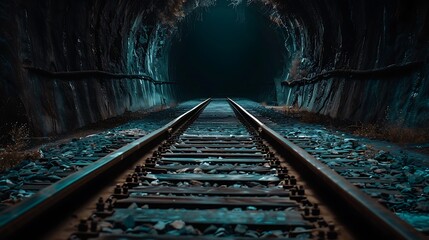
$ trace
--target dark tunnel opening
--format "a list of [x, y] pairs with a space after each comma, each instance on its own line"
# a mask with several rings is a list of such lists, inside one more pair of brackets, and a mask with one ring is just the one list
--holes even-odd
[[275, 101], [275, 92], [274, 79], [281, 75], [284, 62], [283, 55], [286, 51], [282, 39], [280, 31], [257, 7], [231, 7], [227, 1], [218, 1], [216, 6], [200, 11], [195, 11], [184, 19], [180, 24], [172, 41], [169, 66], [170, 79], [177, 82], [181, 99], [186, 99], [198, 97], [246, 97], [256, 100]]

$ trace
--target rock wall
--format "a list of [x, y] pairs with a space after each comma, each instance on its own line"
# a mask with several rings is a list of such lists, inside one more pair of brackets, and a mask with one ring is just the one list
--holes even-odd
[[[5, 133], [17, 122], [24, 124], [28, 122], [26, 112], [22, 102], [19, 96], [19, 89], [18, 82], [15, 80], [21, 77], [21, 71], [16, 67], [20, 62], [15, 50], [18, 48], [18, 44], [16, 40], [18, 34], [15, 24], [9, 24], [15, 21], [15, 16], [10, 10], [14, 5], [13, 1], [1, 1], [0, 4], [0, 111], [1, 115], [0, 120], [0, 132]], [[0, 134], [0, 143], [8, 140], [7, 136]]]
[[[366, 122], [380, 122], [410, 127], [429, 127], [429, 76], [429, 2], [424, 0], [395, 0], [377, 1], [365, 0], [361, 1], [315, 0], [302, 1], [286, 0], [256, 0], [252, 1], [232, 0], [217, 0], [225, 2], [238, 9], [247, 4], [259, 7], [264, 15], [279, 27], [279, 34], [284, 40], [286, 49], [283, 53], [285, 61], [283, 73], [274, 79], [275, 85], [274, 95], [278, 104], [291, 106], [341, 119]], [[259, 100], [269, 102], [273, 98], [265, 88], [260, 94]], [[337, 70], [344, 70], [352, 72], [363, 72], [366, 74], [326, 74]], [[293, 84], [281, 84], [286, 81]], [[307, 81], [315, 78], [318, 81]], [[193, 8], [197, 11], [205, 9]], [[410, 64], [415, 67], [409, 69]]]
[[[429, 127], [429, 1], [405, 1], [401, 0], [391, 1], [336, 1], [332, 0], [310, 1], [279, 1], [271, 0], [274, 19], [284, 28], [286, 48], [285, 56], [288, 60], [282, 77], [276, 80], [277, 100], [279, 104], [287, 105], [337, 118], [368, 122], [383, 122], [412, 127]], [[323, 77], [313, 82], [303, 81], [337, 69], [368, 70], [366, 75]], [[414, 62], [421, 62], [419, 66], [411, 71], [401, 67]], [[395, 72], [379, 71], [389, 66], [399, 66]], [[282, 86], [281, 81], [294, 82], [290, 85]], [[375, 70], [371, 75], [371, 70]]]
[[126, 111], [134, 111], [168, 103], [174, 100], [174, 86], [169, 84], [158, 85], [145, 80], [121, 78], [107, 78], [92, 76], [63, 78], [47, 77], [24, 67], [29, 66], [53, 72], [65, 72], [85, 70], [100, 70], [114, 73], [135, 74], [144, 74], [158, 81], [168, 81], [167, 66], [168, 55], [162, 46], [162, 29], [157, 26], [157, 13], [149, 1], [144, 2], [136, 0], [122, 1], [87, 1], [83, 0], [51, 1], [47, 0], [39, 1], [20, 0], [2, 2], [0, 15], [6, 28], [1, 30], [2, 41], [0, 43], [1, 52], [6, 54], [1, 61], [2, 104], [5, 108], [17, 105], [6, 99], [12, 98], [21, 103], [27, 121], [37, 135], [47, 135], [61, 133], [95, 122], [122, 114]]
[[[170, 81], [169, 63], [172, 32], [180, 19], [195, 11], [204, 11], [215, 4], [216, 0], [171, 0], [167, 1], [147, 0], [102, 1], [68, 0], [59, 1], [47, 0], [36, 1], [19, 0], [0, 2], [0, 84], [0, 109], [2, 113], [1, 126], [16, 121], [29, 124], [37, 135], [47, 135], [61, 133], [130, 111], [148, 108], [175, 100], [175, 85], [156, 85], [146, 80], [92, 76], [63, 78], [47, 77], [25, 67], [30, 66], [54, 72], [64, 72], [86, 70], [100, 70], [115, 73], [144, 74], [160, 81]], [[283, 53], [285, 65], [282, 74], [275, 79], [275, 88], [273, 92], [268, 89], [261, 90], [260, 98], [276, 99], [278, 104], [284, 104], [342, 119], [371, 122], [382, 121], [414, 127], [429, 127], [429, 2], [424, 0], [391, 0], [381, 1], [361, 0], [309, 0], [305, 1], [283, 0], [256, 0], [252, 1], [222, 0], [231, 2], [231, 7], [250, 3], [260, 8], [262, 13], [277, 25], [286, 49]], [[383, 69], [391, 65], [399, 66], [399, 70], [389, 74], [380, 73], [351, 76], [347, 75], [316, 77], [338, 69], [371, 71]], [[401, 66], [420, 61], [419, 67], [409, 71], [401, 71]], [[282, 85], [285, 80], [293, 85]], [[306, 81], [315, 77], [318, 81]]]

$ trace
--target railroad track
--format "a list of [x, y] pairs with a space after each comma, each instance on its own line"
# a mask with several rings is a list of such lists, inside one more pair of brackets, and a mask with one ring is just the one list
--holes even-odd
[[199, 103], [198, 99], [182, 103], [175, 107], [148, 113], [142, 118], [143, 113], [138, 113], [127, 122], [116, 127], [82, 137], [75, 137], [69, 140], [48, 144], [40, 147], [40, 152], [41, 158], [37, 160], [24, 160], [18, 166], [0, 173], [0, 182], [7, 183], [7, 187], [2, 184], [2, 190], [0, 196], [0, 212], [9, 207], [18, 203], [22, 200], [29, 197], [38, 191], [67, 176], [87, 166], [126, 145], [165, 125], [170, 121], [184, 113]]
[[287, 117], [283, 114], [266, 109], [251, 101], [241, 100], [239, 103], [265, 124], [293, 143], [306, 151], [366, 193], [407, 221], [423, 233], [429, 236], [429, 229], [424, 221], [416, 221], [417, 216], [428, 216], [427, 199], [428, 194], [424, 190], [427, 185], [419, 175], [427, 166], [427, 157], [416, 156], [409, 153], [396, 151], [391, 153], [387, 150], [376, 150], [377, 147], [367, 147], [368, 141], [352, 135], [327, 129], [322, 126], [311, 124], [304, 124]]
[[[125, 146], [77, 172], [40, 191], [30, 198], [2, 213], [0, 220], [0, 238], [5, 239], [18, 239], [30, 234], [47, 238], [95, 239], [243, 239], [266, 238], [291, 239], [348, 239], [352, 238], [425, 239], [422, 235], [302, 149], [283, 138], [260, 122], [232, 100], [207, 100], [160, 129]], [[81, 219], [66, 217], [69, 212], [75, 212]]]

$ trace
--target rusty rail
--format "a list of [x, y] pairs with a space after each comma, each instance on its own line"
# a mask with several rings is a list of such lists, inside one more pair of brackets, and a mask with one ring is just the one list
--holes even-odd
[[40, 219], [43, 214], [54, 211], [60, 203], [66, 199], [70, 198], [71, 194], [75, 193], [81, 190], [88, 184], [98, 180], [116, 166], [127, 162], [131, 164], [139, 154], [150, 149], [168, 137], [170, 133], [175, 131], [187, 122], [199, 114], [211, 100], [207, 99], [196, 106], [159, 129], [133, 142], [102, 158], [90, 165], [75, 173], [70, 175], [51, 185], [41, 190], [29, 198], [20, 203], [1, 212], [0, 225], [0, 239], [6, 239], [10, 236], [17, 234], [26, 227], [32, 228], [29, 225], [37, 219]]
[[302, 174], [307, 177], [310, 182], [314, 182], [325, 190], [334, 196], [340, 203], [346, 205], [342, 210], [348, 211], [349, 218], [360, 218], [361, 229], [371, 229], [373, 233], [378, 234], [375, 239], [426, 239], [428, 238], [393, 213], [356, 187], [326, 165], [320, 162], [307, 152], [268, 127], [257, 119], [236, 103], [232, 99], [228, 99], [233, 108], [251, 125], [260, 132], [260, 135], [277, 147], [277, 150], [293, 163], [300, 166], [300, 170], [305, 168], [307, 174]]

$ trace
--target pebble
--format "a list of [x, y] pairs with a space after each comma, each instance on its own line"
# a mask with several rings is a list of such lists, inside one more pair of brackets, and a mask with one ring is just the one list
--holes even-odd
[[203, 184], [204, 183], [196, 180], [190, 180], [191, 185], [198, 186], [202, 186]]
[[333, 162], [328, 162], [326, 163], [328, 166], [332, 168], [333, 167], [335, 167], [341, 165], [336, 162], [332, 161]]
[[272, 230], [274, 231], [269, 231], [263, 232], [261, 236], [259, 237], [262, 238], [278, 238], [283, 237], [283, 232], [279, 230]]
[[214, 225], [210, 225], [210, 226], [206, 228], [203, 232], [203, 234], [212, 234], [216, 232], [217, 231], [217, 227]]
[[368, 149], [366, 145], [360, 145], [356, 147], [355, 150], [360, 151], [364, 151]]
[[378, 168], [374, 170], [373, 171], [373, 172], [379, 174], [384, 173], [388, 170], [382, 168]]
[[257, 231], [251, 230], [247, 230], [244, 234], [245, 237], [259, 238], [259, 233]]
[[380, 151], [375, 155], [374, 159], [380, 161], [390, 161], [394, 159], [392, 155], [388, 152], [386, 152], [382, 150]]
[[216, 237], [221, 237], [226, 235], [226, 229], [222, 227], [221, 227], [217, 229], [214, 234]]
[[155, 229], [159, 231], [163, 231], [166, 227], [167, 223], [166, 223], [162, 221], [158, 221], [153, 227]]
[[138, 203], [132, 203], [132, 205], [131, 203], [129, 207], [128, 205], [128, 209], [138, 209], [139, 208], [137, 204]]
[[424, 192], [422, 193], [429, 194], [429, 185], [428, 185], [424, 187], [423, 191]]
[[135, 227], [135, 222], [134, 217], [130, 214], [128, 214], [124, 216], [119, 220], [121, 221], [116, 221], [114, 225], [115, 228], [120, 228], [124, 230], [129, 229], [131, 229]]
[[104, 221], [102, 221], [98, 223], [98, 226], [101, 228], [113, 228], [113, 227], [112, 223]]
[[186, 226], [185, 227], [185, 231], [187, 235], [201, 235], [201, 232], [200, 232], [193, 227], [194, 226], [188, 225]]
[[115, 228], [111, 229], [113, 228], [103, 227], [105, 228], [101, 228], [101, 232], [113, 234], [122, 234], [124, 231], [123, 230], [118, 228]]
[[177, 173], [184, 173], [188, 171], [190, 169], [188, 168], [184, 168], [176, 170]]
[[247, 231], [248, 227], [245, 225], [239, 224], [238, 223], [234, 229], [234, 232], [241, 234], [243, 234]]
[[428, 213], [429, 211], [429, 201], [425, 200], [424, 201], [418, 202], [416, 207], [416, 211], [417, 210]]
[[4, 186], [8, 186], [10, 187], [16, 185], [9, 179], [4, 179], [0, 180], [0, 185]]
[[177, 220], [173, 221], [171, 224], [170, 222], [170, 226], [174, 228], [175, 229], [179, 230], [182, 229], [186, 225], [184, 221], [180, 220]]
[[416, 170], [413, 174], [408, 177], [408, 181], [412, 184], [416, 184], [421, 183], [427, 179], [429, 179], [429, 174], [426, 174], [425, 171], [420, 170]]
[[152, 231], [150, 230], [154, 230], [148, 226], [144, 225], [140, 225], [135, 227], [131, 230], [129, 230], [126, 232], [133, 233], [148, 233]]
[[300, 233], [302, 234], [298, 234], [296, 237], [296, 239], [304, 239], [302, 240], [306, 239], [310, 239], [311, 238], [311, 234], [309, 233]]
[[174, 236], [178, 236], [182, 235], [182, 232], [178, 230], [171, 230], [165, 233], [167, 235]]

